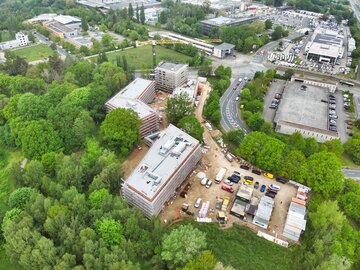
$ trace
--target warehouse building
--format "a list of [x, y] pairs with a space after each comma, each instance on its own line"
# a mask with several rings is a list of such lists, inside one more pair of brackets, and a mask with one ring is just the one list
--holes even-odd
[[307, 59], [310, 60], [310, 59], [319, 62], [331, 63], [334, 64], [336, 60], [343, 57], [344, 49], [343, 43], [344, 37], [337, 32], [332, 30], [321, 28], [317, 28], [314, 32], [311, 39], [308, 43], [305, 50], [307, 53]]
[[328, 103], [323, 102], [320, 100], [328, 100], [329, 91], [332, 92], [336, 90], [336, 85], [329, 84], [325, 83], [293, 78], [291, 82], [288, 82], [284, 89], [280, 103], [274, 118], [275, 129], [277, 132], [290, 135], [296, 132], [301, 133], [303, 137], [311, 137], [315, 139], [319, 142], [324, 142], [333, 139], [339, 139], [339, 134], [336, 132], [328, 130]]
[[176, 127], [170, 124], [168, 128], [159, 134], [146, 155], [134, 170], [122, 186], [122, 194], [129, 204], [142, 210], [147, 217], [149, 218], [160, 213], [167, 202], [175, 195], [176, 190], [193, 170], [201, 158], [200, 142]]
[[234, 52], [235, 45], [227, 43], [223, 43], [219, 45], [214, 47], [214, 51], [213, 54], [214, 56], [219, 58], [223, 58], [228, 55], [232, 55]]
[[226, 17], [221, 16], [219, 17], [218, 17], [201, 21], [200, 20], [200, 24], [202, 28], [202, 33], [205, 35], [209, 35], [213, 29], [218, 29], [225, 26], [238, 26], [251, 23], [252, 22], [259, 19], [259, 17], [255, 16], [244, 18], [236, 18], [238, 19]]
[[155, 89], [154, 82], [140, 78], [137, 78], [127, 86], [106, 102], [105, 106], [108, 111], [118, 108], [132, 109], [137, 113], [141, 121], [140, 132], [141, 139], [142, 138], [159, 130], [159, 117], [156, 111], [145, 103], [151, 103], [155, 97]]
[[12, 40], [5, 42], [0, 43], [0, 50], [4, 50], [9, 49], [21, 47], [28, 46], [30, 43], [27, 35], [21, 32], [19, 32], [15, 34], [15, 40]]
[[267, 229], [269, 224], [274, 206], [274, 201], [273, 199], [266, 196], [262, 196], [259, 203], [258, 207], [255, 213], [255, 216], [252, 223], [262, 228]]
[[249, 205], [245, 202], [241, 200], [237, 199], [235, 199], [234, 203], [230, 211], [230, 215], [231, 214], [241, 219], [244, 219], [246, 215], [246, 212], [249, 207]]
[[240, 186], [236, 194], [236, 198], [245, 202], [250, 203], [253, 193], [254, 189], [252, 187], [245, 185], [240, 185]]
[[158, 66], [156, 67], [155, 72], [156, 89], [159, 90], [170, 93], [172, 93], [176, 87], [179, 87], [186, 83], [188, 79], [188, 65], [183, 64], [179, 64], [167, 62], [160, 62]]

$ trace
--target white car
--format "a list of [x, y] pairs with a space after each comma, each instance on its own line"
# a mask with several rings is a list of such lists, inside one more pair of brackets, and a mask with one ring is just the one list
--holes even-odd
[[199, 197], [196, 201], [194, 205], [195, 208], [199, 208], [202, 202], [202, 199]]
[[237, 96], [236, 99], [237, 102], [239, 100], [239, 96]]
[[225, 179], [224, 182], [224, 184], [231, 186], [233, 185], [233, 182], [229, 181], [231, 180]]
[[211, 187], [212, 183], [213, 182], [209, 179], [208, 179], [205, 187], [208, 189]]
[[274, 184], [270, 184], [269, 187], [271, 189], [275, 191], [279, 191], [281, 189], [280, 186]]

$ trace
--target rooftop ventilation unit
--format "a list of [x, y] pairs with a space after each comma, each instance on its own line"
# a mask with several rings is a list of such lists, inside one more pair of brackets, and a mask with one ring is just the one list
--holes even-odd
[[176, 156], [180, 156], [182, 153], [186, 148], [187, 144], [185, 142], [181, 142], [173, 149], [172, 154]]
[[158, 152], [162, 155], [165, 155], [175, 144], [175, 140], [171, 139], [169, 140], [160, 148], [160, 152]]

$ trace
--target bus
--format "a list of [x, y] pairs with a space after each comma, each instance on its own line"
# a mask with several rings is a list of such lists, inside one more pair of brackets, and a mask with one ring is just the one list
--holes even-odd
[[355, 85], [353, 83], [341, 80], [338, 82], [343, 85], [350, 86], [348, 87], [352, 87]]

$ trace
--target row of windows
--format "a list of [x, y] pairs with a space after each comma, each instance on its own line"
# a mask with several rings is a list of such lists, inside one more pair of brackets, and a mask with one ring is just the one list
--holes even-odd
[[306, 131], [299, 129], [295, 129], [295, 132], [298, 132], [304, 135], [312, 136], [314, 137], [318, 137], [326, 139], [330, 139], [334, 138], [332, 136], [328, 136], [323, 134], [322, 133], [320, 137], [319, 135], [321, 134], [313, 132], [311, 133], [313, 134], [309, 134], [312, 132], [308, 131], [306, 135]]

